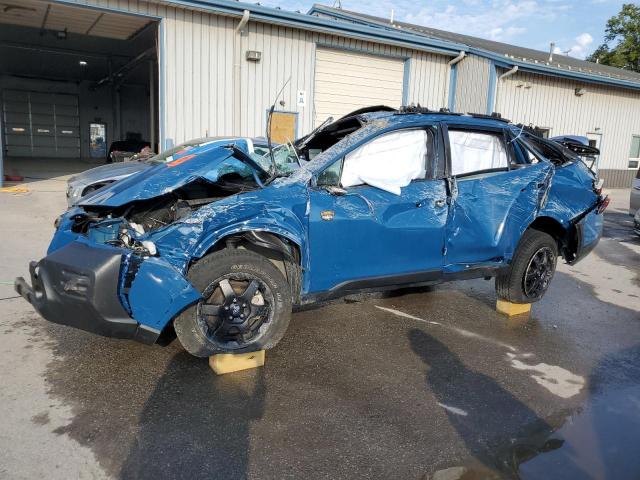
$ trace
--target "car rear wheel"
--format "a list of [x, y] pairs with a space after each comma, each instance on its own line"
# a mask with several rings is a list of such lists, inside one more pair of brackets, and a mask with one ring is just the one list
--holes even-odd
[[557, 262], [558, 249], [556, 241], [549, 235], [541, 231], [530, 229], [524, 233], [518, 245], [509, 269], [496, 277], [495, 286], [498, 298], [514, 303], [532, 303], [541, 299], [545, 293], [554, 275]]
[[291, 290], [285, 278], [275, 265], [263, 256], [244, 249], [227, 249], [206, 256], [192, 267], [188, 274], [189, 281], [202, 293], [203, 300], [182, 312], [174, 321], [174, 327], [178, 338], [187, 351], [196, 357], [206, 357], [220, 353], [240, 353], [272, 348], [283, 337], [291, 318]]

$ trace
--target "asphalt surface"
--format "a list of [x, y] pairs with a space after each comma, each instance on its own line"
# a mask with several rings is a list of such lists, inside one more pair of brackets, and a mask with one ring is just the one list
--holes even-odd
[[634, 237], [628, 215], [628, 191], [614, 191], [614, 201], [606, 215], [606, 233], [595, 253], [574, 267], [561, 265], [545, 298], [533, 307], [531, 318], [506, 319], [496, 313], [493, 281], [474, 280], [382, 296], [351, 298], [296, 313], [282, 343], [268, 352], [265, 368], [216, 377], [205, 361], [187, 355], [176, 341], [165, 349], [99, 337], [43, 321], [24, 300], [16, 297], [10, 284], [16, 275], [25, 275], [28, 261], [42, 256], [52, 233], [52, 221], [64, 205], [62, 177], [28, 184], [32, 191], [22, 195], [0, 194], [0, 272], [0, 365], [0, 477], [5, 478], [396, 478], [400, 479], [513, 478], [597, 478], [628, 479], [640, 477], [640, 238]]

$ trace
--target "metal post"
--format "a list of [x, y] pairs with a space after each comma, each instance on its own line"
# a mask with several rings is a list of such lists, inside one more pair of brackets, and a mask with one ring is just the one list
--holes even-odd
[[150, 140], [151, 148], [155, 153], [156, 149], [155, 146], [156, 142], [155, 133], [155, 89], [154, 66], [154, 61], [152, 58], [149, 62], [149, 89], [150, 109], [149, 107], [150, 115], [149, 121], [150, 135]]
[[3, 187], [4, 177], [4, 133], [3, 124], [2, 111], [0, 111], [0, 188]]

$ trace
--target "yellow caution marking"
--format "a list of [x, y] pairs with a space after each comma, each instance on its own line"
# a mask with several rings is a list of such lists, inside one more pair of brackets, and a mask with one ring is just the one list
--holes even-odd
[[0, 188], [0, 192], [5, 193], [27, 193], [30, 191], [27, 187], [21, 186], [16, 186], [18, 185], [14, 186]]

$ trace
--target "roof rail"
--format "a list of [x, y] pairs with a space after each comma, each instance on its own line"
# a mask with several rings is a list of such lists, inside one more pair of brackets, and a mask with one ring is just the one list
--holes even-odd
[[469, 113], [467, 114], [475, 118], [489, 119], [496, 120], [507, 123], [511, 123], [510, 119], [503, 118], [500, 113], [496, 112], [492, 112], [491, 114]]
[[463, 115], [460, 113], [451, 112], [448, 108], [441, 108], [438, 110], [432, 110], [427, 107], [423, 107], [419, 104], [415, 105], [406, 105], [402, 106], [398, 109], [397, 114], [432, 114], [455, 115]]

